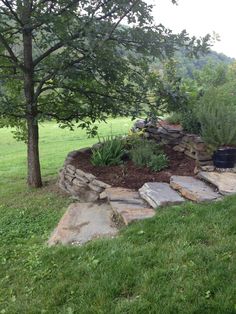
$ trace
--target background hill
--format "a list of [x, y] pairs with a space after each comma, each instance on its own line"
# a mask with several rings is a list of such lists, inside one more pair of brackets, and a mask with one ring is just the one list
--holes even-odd
[[193, 72], [196, 70], [200, 70], [204, 68], [207, 64], [212, 64], [213, 66], [222, 65], [228, 65], [235, 61], [236, 60], [227, 56], [222, 53], [218, 53], [214, 51], [210, 51], [210, 53], [204, 56], [197, 58], [190, 58], [185, 55], [184, 51], [178, 51], [175, 56], [177, 63], [178, 74], [182, 77], [188, 77], [193, 78]]

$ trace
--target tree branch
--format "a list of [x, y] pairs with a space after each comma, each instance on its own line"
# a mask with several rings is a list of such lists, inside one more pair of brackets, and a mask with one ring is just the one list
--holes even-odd
[[136, 0], [130, 7], [129, 9], [125, 11], [111, 29], [111, 30], [106, 37], [106, 40], [109, 40], [114, 32], [120, 24], [125, 17], [129, 14], [136, 4], [137, 4], [138, 0]]
[[9, 55], [11, 59], [17, 67], [21, 68], [24, 72], [25, 70], [25, 69], [24, 65], [20, 63], [18, 59], [9, 45], [7, 41], [4, 36], [0, 33], [0, 41], [3, 45], [9, 54]]
[[11, 5], [8, 0], [1, 0], [1, 1], [9, 10], [17, 22], [22, 26], [23, 26], [23, 23], [20, 19], [17, 14], [13, 9]]

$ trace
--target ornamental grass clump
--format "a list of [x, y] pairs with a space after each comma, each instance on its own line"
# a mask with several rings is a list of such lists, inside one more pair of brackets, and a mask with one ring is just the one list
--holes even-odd
[[95, 166], [116, 165], [120, 165], [123, 161], [122, 159], [126, 153], [124, 140], [118, 137], [107, 137], [100, 141], [101, 146], [98, 148], [92, 150], [91, 163]]

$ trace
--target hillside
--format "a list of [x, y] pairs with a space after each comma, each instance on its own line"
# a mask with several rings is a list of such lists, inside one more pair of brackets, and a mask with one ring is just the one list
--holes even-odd
[[212, 51], [208, 54], [204, 56], [202, 56], [198, 58], [190, 58], [186, 56], [185, 57], [184, 51], [180, 51], [176, 53], [176, 58], [178, 65], [177, 64], [179, 74], [180, 76], [189, 77], [193, 77], [193, 72], [196, 70], [201, 70], [205, 65], [210, 63], [214, 65], [218, 65], [223, 64], [227, 65], [235, 61], [235, 59], [229, 57], [221, 53], [218, 53], [214, 51]]

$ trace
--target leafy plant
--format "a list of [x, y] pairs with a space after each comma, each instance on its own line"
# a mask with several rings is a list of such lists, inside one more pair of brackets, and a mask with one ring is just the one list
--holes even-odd
[[236, 130], [235, 126], [236, 118], [236, 97], [235, 86], [230, 84], [226, 84], [222, 86], [217, 88], [212, 88], [207, 91], [199, 104], [199, 108], [198, 112], [199, 120], [201, 124], [201, 128], [202, 136], [211, 149], [214, 150], [221, 146], [232, 146], [236, 145]]
[[181, 121], [180, 123], [185, 131], [190, 133], [199, 134], [201, 133], [201, 127], [197, 114], [196, 110], [197, 109], [189, 107], [191, 108], [186, 108], [186, 110], [185, 111], [181, 113]]
[[136, 146], [138, 146], [139, 143], [144, 141], [143, 137], [144, 131], [142, 130], [138, 132], [133, 132], [131, 129], [128, 134], [128, 136], [126, 136], [125, 141], [126, 145], [125, 143], [127, 149], [129, 150]]
[[122, 163], [122, 158], [126, 152], [125, 148], [125, 144], [123, 139], [116, 137], [108, 137], [104, 139], [102, 140], [104, 141], [100, 141], [101, 145], [100, 147], [92, 150], [92, 152], [91, 163], [96, 166], [109, 165], [118, 165]]
[[146, 166], [153, 170], [154, 171], [159, 171], [168, 166], [168, 159], [167, 157], [162, 150], [160, 145], [159, 145], [153, 141], [145, 140], [141, 140], [143, 141], [136, 142], [135, 146], [131, 149], [130, 153], [132, 161], [138, 166]]
[[150, 162], [150, 158], [153, 154], [153, 150], [152, 146], [148, 143], [145, 143], [145, 141], [143, 141], [139, 143], [141, 144], [139, 145], [137, 145], [133, 148], [132, 148], [130, 152], [131, 158], [135, 165], [140, 166], [146, 166]]
[[163, 153], [158, 154], [160, 155], [153, 155], [152, 154], [151, 159], [147, 166], [152, 170], [157, 172], [168, 167], [168, 157]]
[[172, 59], [172, 62], [168, 64], [165, 75], [167, 76], [166, 81], [167, 88], [169, 97], [166, 98], [166, 106], [167, 112], [172, 113], [168, 120], [172, 123], [178, 122], [182, 125], [185, 131], [193, 133], [200, 134], [200, 127], [199, 122], [197, 116], [195, 112], [195, 108], [199, 98], [202, 92], [202, 87], [197, 85], [195, 81], [188, 79], [183, 80], [182, 78], [177, 76], [175, 63]]
[[172, 112], [166, 119], [167, 122], [171, 124], [180, 124], [182, 120], [182, 116], [180, 112]]

